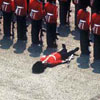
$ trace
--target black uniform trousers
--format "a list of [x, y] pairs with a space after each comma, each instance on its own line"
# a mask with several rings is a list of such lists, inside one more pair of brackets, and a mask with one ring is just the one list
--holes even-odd
[[39, 34], [42, 27], [42, 19], [40, 20], [32, 20], [32, 26], [31, 35], [32, 43], [35, 44], [40, 44], [39, 38]]
[[89, 31], [87, 30], [80, 30], [79, 28], [80, 32], [80, 42], [81, 54], [89, 55], [90, 51], [89, 53]]
[[68, 2], [59, 1], [60, 7], [60, 12], [59, 10], [60, 15], [59, 13], [60, 17], [60, 25], [66, 25], [67, 23], [67, 17], [68, 11], [70, 8], [70, 1]]
[[78, 28], [77, 21], [77, 15], [79, 8], [78, 4], [76, 4], [75, 7], [75, 17], [74, 21], [75, 23], [75, 27]]
[[26, 27], [26, 16], [17, 16], [17, 36], [18, 40], [27, 40], [26, 31], [27, 30]]
[[94, 60], [100, 60], [100, 35], [98, 35], [94, 34]]
[[10, 37], [11, 33], [11, 26], [12, 16], [12, 12], [6, 13], [8, 12], [3, 12], [3, 28], [4, 36], [6, 37]]
[[57, 39], [56, 34], [56, 23], [49, 23], [45, 24], [47, 25], [47, 36], [46, 34], [47, 38], [46, 36], [47, 40], [47, 45], [48, 47], [52, 47], [52, 46], [56, 45], [56, 37]]

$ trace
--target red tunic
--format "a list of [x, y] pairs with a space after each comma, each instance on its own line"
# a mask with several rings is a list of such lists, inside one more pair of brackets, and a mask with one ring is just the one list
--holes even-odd
[[82, 9], [81, 8], [78, 12], [77, 17], [77, 22], [79, 29], [85, 30], [89, 30], [90, 22], [90, 13], [86, 11], [85, 11]]
[[15, 8], [15, 14], [19, 16], [26, 16], [27, 14], [27, 0], [14, 0], [15, 2], [15, 6], [16, 10]]
[[58, 11], [57, 6], [54, 4], [47, 2], [45, 5], [46, 16], [45, 17], [47, 23], [57, 23]]
[[91, 26], [92, 30], [94, 34], [100, 35], [100, 14], [94, 13], [93, 15], [92, 13]]
[[14, 0], [3, 0], [2, 5], [2, 11], [6, 12], [10, 12], [14, 11], [15, 5], [14, 4]]
[[56, 52], [51, 54], [50, 55], [41, 57], [40, 60], [41, 61], [44, 63], [51, 64], [52, 65], [56, 65], [62, 63], [62, 58], [60, 54], [61, 53]]
[[39, 20], [43, 18], [44, 13], [43, 6], [42, 2], [41, 2], [37, 0], [30, 0], [29, 7], [29, 14], [31, 18], [31, 19], [35, 20]]
[[0, 10], [2, 5], [3, 0], [0, 0]]

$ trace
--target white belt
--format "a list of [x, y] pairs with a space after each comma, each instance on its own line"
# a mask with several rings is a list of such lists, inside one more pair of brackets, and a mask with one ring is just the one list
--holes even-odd
[[30, 17], [33, 19], [35, 19], [36, 13], [40, 12], [37, 10], [31, 9]]
[[24, 7], [18, 6], [17, 7], [15, 12], [18, 16], [19, 15], [21, 14], [21, 10], [25, 8]]
[[52, 16], [54, 15], [51, 13], [47, 13], [46, 18], [47, 22], [50, 22], [51, 15]]
[[98, 29], [100, 26], [99, 24], [94, 24], [93, 31], [95, 33], [99, 32], [98, 31]]
[[4, 11], [6, 11], [8, 6], [9, 5], [11, 4], [7, 2], [3, 2], [2, 9]]
[[84, 29], [84, 26], [86, 22], [85, 20], [80, 20], [78, 26], [79, 28]]

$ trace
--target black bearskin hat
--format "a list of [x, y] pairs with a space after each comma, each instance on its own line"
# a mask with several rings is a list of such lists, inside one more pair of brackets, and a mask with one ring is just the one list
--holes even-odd
[[52, 3], [56, 4], [56, 0], [48, 0], [46, 1]]
[[79, 8], [81, 9], [85, 9], [90, 5], [90, 1], [88, 0], [79, 0]]
[[44, 71], [46, 67], [45, 68], [44, 63], [43, 65], [41, 61], [37, 61], [32, 67], [32, 73], [37, 73], [38, 74], [44, 72]]
[[93, 6], [96, 12], [98, 13], [99, 12], [100, 14], [100, 0], [94, 0], [94, 2]]

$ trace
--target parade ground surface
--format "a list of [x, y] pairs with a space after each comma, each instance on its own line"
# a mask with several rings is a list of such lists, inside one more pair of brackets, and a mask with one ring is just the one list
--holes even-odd
[[[31, 25], [29, 25], [28, 30], [28, 34], [27, 32], [28, 39], [27, 43], [21, 41], [17, 42], [16, 34], [15, 34], [15, 38], [12, 40], [2, 39], [3, 35], [1, 32], [0, 37], [0, 100], [100, 100], [100, 62], [98, 61], [94, 63], [93, 62], [93, 44], [92, 42], [90, 48], [91, 52], [90, 56], [80, 56], [80, 49], [76, 54], [78, 55], [73, 57], [75, 58], [68, 64], [63, 64], [56, 66], [52, 68], [47, 68], [44, 72], [40, 74], [36, 74], [32, 73], [32, 66], [35, 62], [39, 60], [40, 56], [44, 54], [49, 54], [54, 51], [56, 50], [54, 49], [46, 49], [46, 41], [45, 37], [46, 33], [44, 33], [43, 41], [44, 41], [43, 45], [45, 45], [43, 47], [39, 46], [31, 46], [31, 34], [30, 36], [31, 29]], [[59, 40], [57, 40], [58, 48], [57, 50], [61, 49], [61, 43], [65, 43], [68, 50], [69, 51], [74, 48], [80, 46], [79, 41], [79, 32], [76, 30], [74, 30], [74, 6], [71, 7], [72, 11], [70, 19], [70, 28], [66, 27], [58, 29], [60, 35], [58, 36]], [[16, 33], [16, 27], [15, 29], [15, 33]]]

